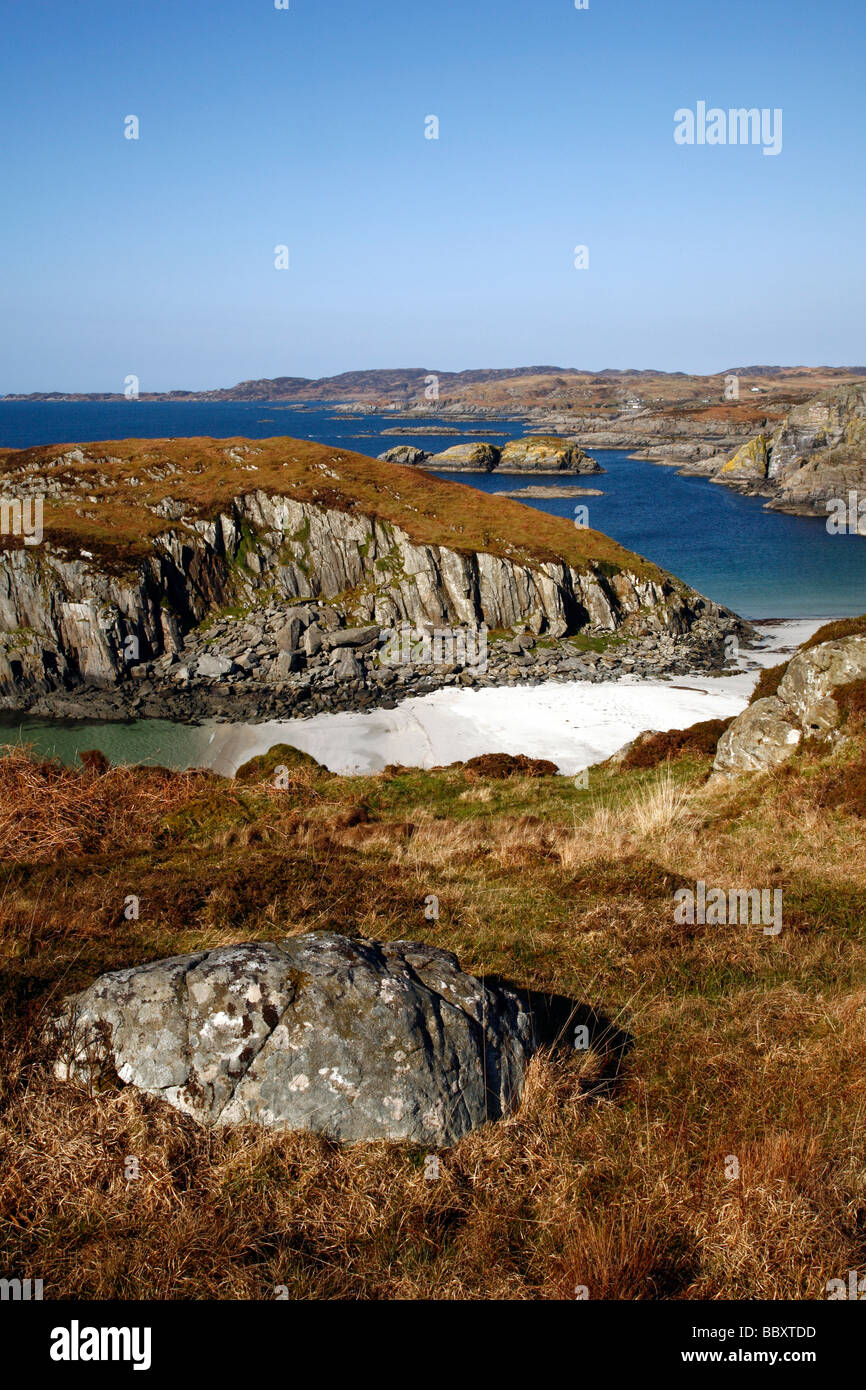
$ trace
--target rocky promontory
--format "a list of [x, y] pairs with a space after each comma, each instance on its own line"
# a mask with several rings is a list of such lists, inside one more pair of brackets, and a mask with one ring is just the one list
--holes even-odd
[[769, 498], [767, 508], [802, 514], [827, 515], [829, 502], [847, 502], [851, 491], [866, 497], [866, 386], [847, 386], [829, 391], [792, 409], [774, 432], [755, 435], [711, 474], [712, 480]]
[[0, 702], [5, 709], [74, 717], [270, 718], [312, 714], [322, 709], [362, 708], [457, 681], [465, 685], [721, 667], [727, 636], [749, 632], [737, 617], [597, 532], [427, 474], [300, 441], [140, 441], [7, 452], [0, 460], [6, 491], [45, 498], [44, 534], [37, 545], [14, 535], [0, 554]]

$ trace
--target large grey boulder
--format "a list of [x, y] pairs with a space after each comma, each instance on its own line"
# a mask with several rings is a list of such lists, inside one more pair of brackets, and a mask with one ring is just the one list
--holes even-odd
[[327, 645], [331, 648], [363, 646], [378, 638], [380, 629], [377, 624], [365, 626], [341, 629], [335, 631], [328, 637]]
[[791, 660], [774, 696], [754, 701], [726, 730], [718, 745], [713, 769], [718, 772], [764, 771], [787, 760], [805, 737], [833, 738], [839, 722], [839, 709], [832, 693], [834, 689], [866, 676], [866, 637], [852, 636], [823, 643], [795, 655]]
[[232, 660], [222, 655], [206, 653], [199, 657], [196, 666], [196, 671], [199, 676], [211, 679], [216, 679], [229, 674], [232, 670], [234, 664]]
[[755, 701], [732, 723], [722, 736], [717, 746], [714, 768], [716, 772], [765, 771], [789, 758], [802, 739], [802, 731], [787, 714], [786, 707], [778, 697], [772, 696]]
[[824, 643], [794, 655], [778, 688], [778, 695], [807, 733], [822, 736], [837, 726], [840, 713], [831, 693], [834, 688], [866, 676], [866, 638], [854, 636]]
[[526, 1065], [535, 1047], [530, 1017], [515, 994], [463, 973], [452, 953], [407, 940], [383, 944], [324, 932], [272, 942], [242, 944], [163, 960], [103, 975], [81, 993], [68, 999], [50, 1031], [59, 1044], [56, 1075], [90, 1086], [112, 1074], [209, 1125], [251, 1122], [273, 1128], [314, 1130], [341, 1141], [392, 1139], [433, 1147], [448, 1146], [482, 1123], [504, 1116], [520, 1098]]
[[304, 623], [299, 616], [291, 615], [276, 635], [276, 645], [279, 651], [287, 653], [292, 653], [299, 650], [303, 634], [309, 623]]

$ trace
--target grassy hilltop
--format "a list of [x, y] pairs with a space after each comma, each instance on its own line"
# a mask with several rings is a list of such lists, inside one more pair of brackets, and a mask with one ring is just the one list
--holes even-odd
[[421, 469], [388, 463], [349, 451], [284, 436], [264, 440], [193, 438], [115, 441], [0, 451], [0, 489], [12, 496], [22, 479], [33, 492], [43, 480], [49, 488], [44, 507], [46, 537], [53, 546], [76, 552], [84, 546], [108, 565], [125, 569], [150, 552], [153, 539], [170, 528], [185, 527], [155, 510], [167, 496], [182, 504], [185, 517], [210, 519], [231, 508], [233, 497], [258, 490], [323, 507], [374, 516], [402, 527], [415, 544], [442, 545], [461, 552], [484, 551], [529, 565], [559, 559], [582, 571], [592, 562], [629, 570], [645, 578], [660, 579], [662, 571], [602, 534], [516, 502], [435, 477]]
[[[284, 1284], [293, 1298], [572, 1297], [579, 1284], [594, 1298], [824, 1298], [825, 1283], [865, 1260], [866, 966], [861, 928], [866, 910], [866, 699], [845, 700], [847, 740], [828, 750], [807, 744], [780, 771], [729, 782], [708, 781], [717, 727], [641, 742], [622, 766], [591, 769], [589, 787], [496, 757], [426, 772], [391, 767], [375, 777], [334, 777], [309, 759], [278, 748], [225, 782], [208, 774], [105, 768], [95, 756], [80, 771], [32, 762], [20, 749], [0, 761], [3, 1076], [0, 1080], [0, 1241], [6, 1273], [39, 1270], [49, 1297], [265, 1297]], [[558, 1019], [567, 1045], [574, 1017], [590, 1025], [590, 1051], [556, 1046], [534, 1058], [524, 1100], [515, 1116], [474, 1133], [440, 1156], [440, 1178], [426, 1179], [423, 1152], [383, 1143], [341, 1149], [316, 1135], [204, 1130], [159, 1102], [121, 1088], [90, 1096], [50, 1079], [38, 1037], [58, 999], [111, 968], [225, 943], [297, 934], [320, 928], [385, 939], [413, 937], [456, 951], [464, 968], [566, 1000]], [[673, 892], [697, 884], [784, 889], [784, 930], [774, 938], [755, 926], [675, 925]], [[290, 788], [274, 788], [273, 766], [292, 763]], [[138, 921], [123, 913], [129, 893], [141, 900]], [[439, 897], [439, 920], [424, 917], [428, 894]], [[124, 1177], [126, 1156], [139, 1157], [140, 1178]]]

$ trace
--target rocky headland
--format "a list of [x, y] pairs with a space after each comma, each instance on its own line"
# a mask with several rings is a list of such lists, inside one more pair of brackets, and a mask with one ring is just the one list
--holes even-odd
[[767, 508], [801, 514], [827, 516], [829, 502], [847, 502], [850, 491], [866, 496], [866, 386], [846, 386], [823, 394], [792, 409], [774, 431], [758, 433], [720, 465], [715, 461], [696, 471], [706, 472], [713, 481], [768, 498]]
[[673, 577], [596, 532], [428, 474], [302, 441], [135, 441], [6, 452], [0, 459], [5, 495], [45, 498], [44, 535], [38, 545], [13, 535], [0, 554], [0, 703], [4, 709], [54, 717], [271, 719], [384, 704], [446, 684], [477, 685], [723, 670], [733, 636], [748, 641], [748, 625]]

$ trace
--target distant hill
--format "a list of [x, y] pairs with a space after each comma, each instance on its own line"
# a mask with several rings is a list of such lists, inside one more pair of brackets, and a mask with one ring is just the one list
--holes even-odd
[[[661, 405], [698, 403], [709, 392], [719, 393], [719, 382], [736, 375], [746, 384], [749, 378], [778, 384], [781, 388], [802, 389], [803, 399], [826, 387], [866, 376], [866, 367], [812, 367], [758, 366], [726, 369], [712, 376], [644, 369], [605, 368], [593, 370], [545, 365], [492, 369], [480, 368], [454, 372], [428, 367], [358, 370], [320, 378], [284, 376], [246, 380], [229, 387], [195, 391], [178, 389], [162, 392], [141, 392], [139, 399], [155, 401], [279, 401], [303, 403], [320, 401], [429, 409], [434, 404], [486, 410], [531, 408], [554, 398], [558, 407], [580, 409], [616, 401], [619, 390], [633, 392], [638, 383], [649, 399]], [[55, 390], [5, 395], [6, 401], [123, 401], [123, 392], [70, 393]], [[438, 393], [435, 402], [427, 395], [430, 378], [435, 376]]]

